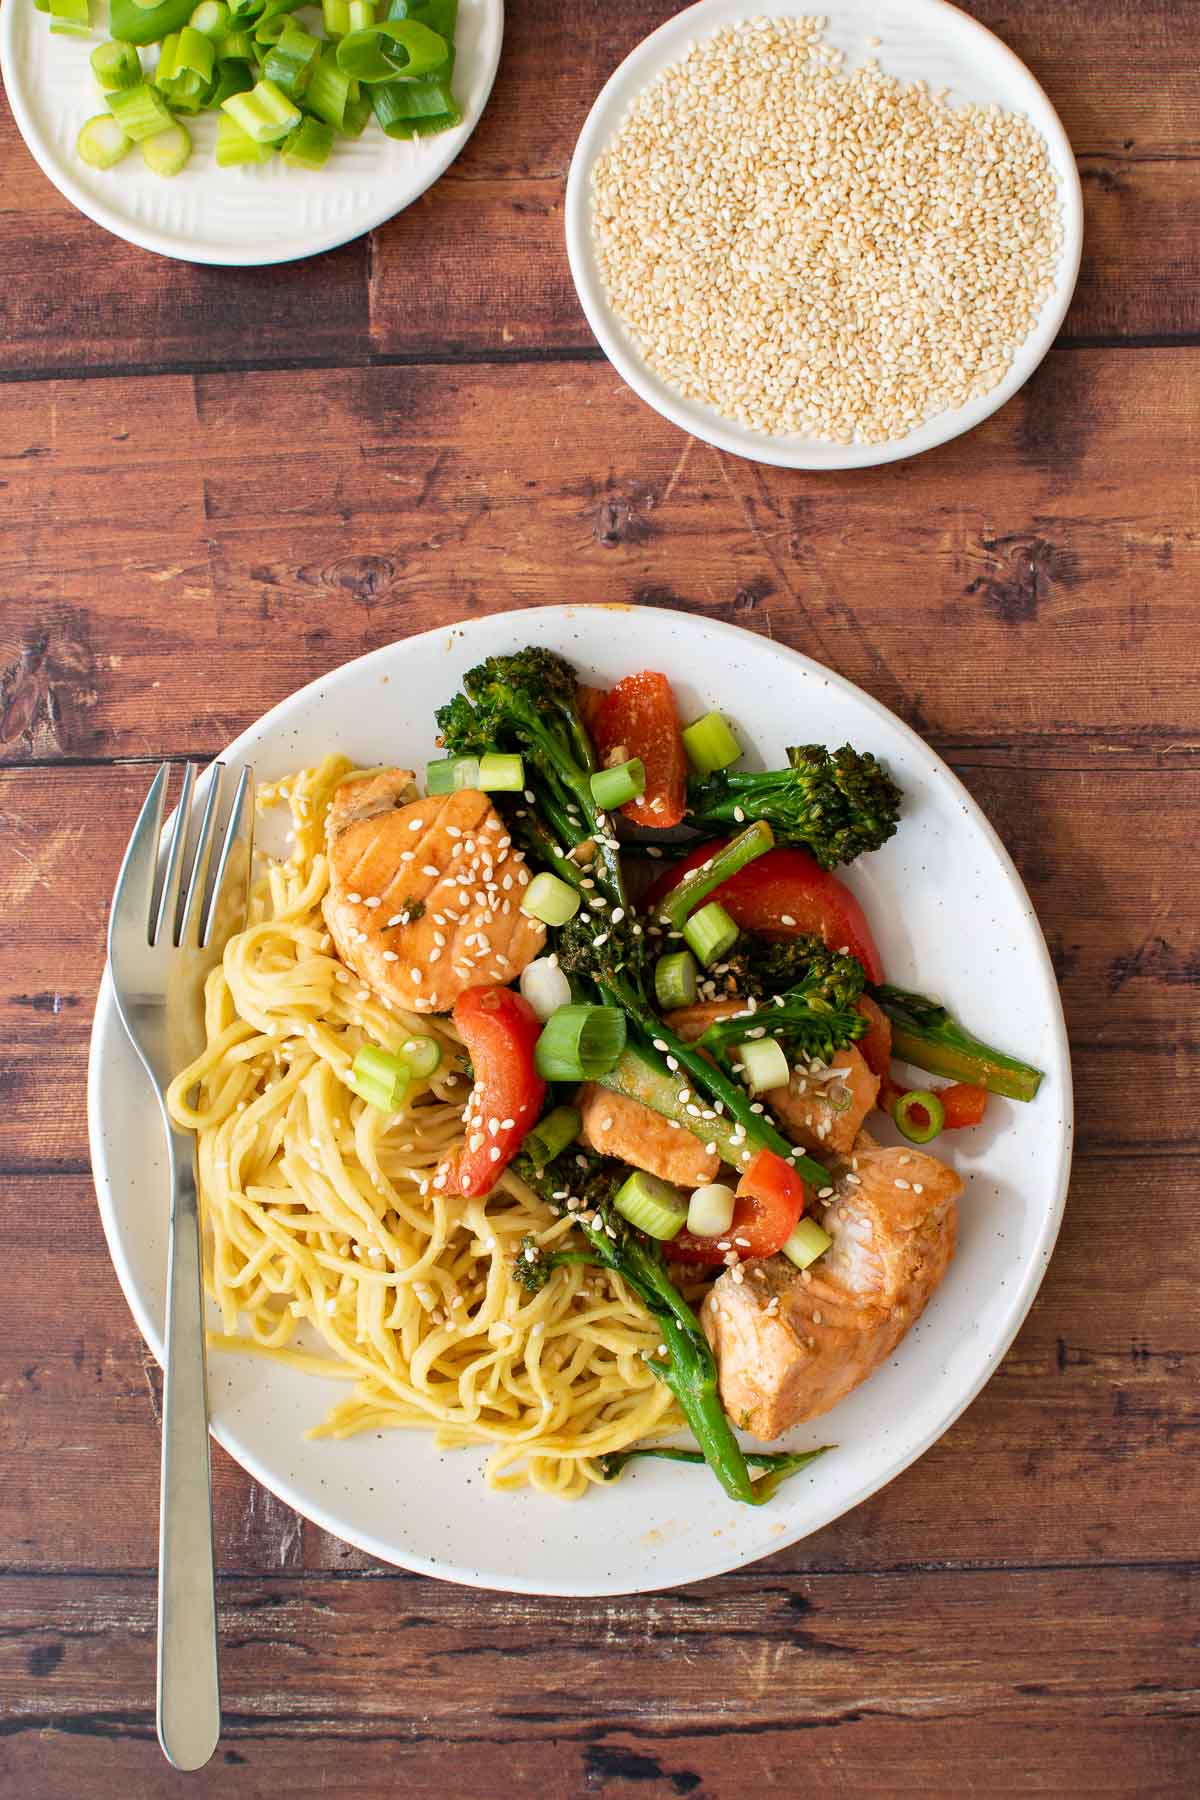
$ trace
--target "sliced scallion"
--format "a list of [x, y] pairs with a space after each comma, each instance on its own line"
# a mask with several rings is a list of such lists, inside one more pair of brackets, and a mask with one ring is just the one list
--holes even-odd
[[192, 140], [185, 127], [177, 121], [163, 131], [141, 141], [141, 151], [146, 166], [153, 172], [164, 177], [173, 177], [184, 168], [192, 153]]
[[132, 142], [115, 118], [110, 113], [97, 115], [87, 121], [79, 132], [76, 143], [76, 151], [81, 160], [91, 168], [110, 169], [126, 155]]
[[374, 0], [348, 0], [347, 10], [348, 14], [347, 33], [368, 29], [376, 23]]
[[382, 130], [390, 139], [406, 139], [438, 133], [461, 123], [462, 114], [451, 92], [449, 72], [413, 80], [400, 80], [374, 84], [368, 88], [369, 103]]
[[740, 1061], [745, 1081], [751, 1092], [757, 1094], [787, 1085], [790, 1077], [789, 1065], [781, 1047], [775, 1039], [767, 1037], [742, 1043], [732, 1054]]
[[215, 83], [210, 104], [215, 108], [220, 108], [225, 100], [232, 95], [248, 92], [254, 87], [254, 76], [246, 62], [240, 60], [218, 61], [215, 73]]
[[829, 1248], [833, 1239], [813, 1218], [805, 1216], [800, 1218], [781, 1248], [783, 1253], [799, 1269], [805, 1269]]
[[732, 948], [738, 937], [738, 928], [731, 917], [719, 903], [714, 901], [703, 906], [683, 925], [683, 935], [687, 944], [701, 963], [706, 967], [719, 960]]
[[449, 47], [445, 39], [415, 19], [407, 18], [396, 21], [385, 21], [348, 33], [337, 45], [337, 63], [348, 75], [367, 83], [389, 81], [399, 76], [414, 79], [440, 68], [447, 60]]
[[90, 64], [99, 86], [106, 91], [117, 91], [138, 85], [144, 77], [138, 51], [132, 45], [111, 40], [97, 46], [91, 53]]
[[84, 28], [90, 26], [90, 0], [50, 0], [49, 11], [52, 19]]
[[545, 1024], [535, 1046], [534, 1059], [537, 1072], [547, 1081], [578, 1081], [595, 1079], [608, 1073], [618, 1062], [625, 1045], [626, 1023], [625, 1013], [616, 1007], [582, 1004], [561, 1006]]
[[519, 985], [522, 996], [532, 1008], [538, 1019], [543, 1023], [562, 1007], [570, 1003], [571, 989], [569, 980], [555, 958], [544, 956], [533, 960], [522, 970]]
[[940, 1134], [945, 1124], [945, 1111], [942, 1101], [930, 1090], [910, 1090], [901, 1095], [894, 1103], [893, 1116], [898, 1129], [909, 1141], [919, 1144], [929, 1143]]
[[634, 1226], [656, 1240], [667, 1241], [677, 1236], [687, 1222], [688, 1206], [680, 1190], [660, 1178], [639, 1170], [633, 1172], [617, 1192], [612, 1202], [616, 1210]]
[[578, 1137], [582, 1122], [580, 1112], [573, 1106], [563, 1105], [547, 1113], [534, 1129], [527, 1133], [522, 1143], [522, 1149], [530, 1158], [536, 1169], [543, 1169]]
[[268, 143], [260, 143], [251, 138], [228, 112], [223, 101], [217, 132], [215, 159], [219, 167], [260, 164], [269, 161], [274, 152], [274, 146]]
[[216, 48], [218, 60], [223, 62], [237, 60], [248, 64], [257, 60], [256, 47], [251, 32], [244, 30], [233, 30], [219, 41]]
[[367, 1043], [359, 1049], [353, 1061], [352, 1073], [361, 1080], [372, 1084], [387, 1095], [388, 1110], [397, 1110], [404, 1100], [412, 1072], [403, 1058]]
[[285, 162], [315, 170], [322, 167], [331, 153], [334, 135], [332, 126], [321, 120], [306, 116], [281, 144], [281, 154]]
[[197, 0], [160, 0], [160, 4], [147, 6], [136, 0], [111, 0], [110, 15], [111, 35], [115, 40], [141, 46], [161, 42], [168, 34], [181, 30], [188, 22]]
[[[305, 99], [307, 109], [330, 124], [337, 130], [343, 130], [352, 83], [350, 78], [337, 65], [333, 46], [328, 46], [321, 56], [311, 76]], [[441, 791], [429, 787], [430, 792]]]
[[222, 0], [200, 0], [189, 20], [190, 27], [215, 40], [221, 40], [229, 33], [231, 22], [231, 15], [228, 5]]
[[525, 785], [524, 763], [520, 754], [485, 753], [479, 760], [479, 788], [486, 792], [521, 792]]
[[[263, 64], [264, 77], [275, 84], [290, 100], [298, 101], [305, 95], [322, 48], [321, 41], [304, 30], [289, 17], [279, 38], [266, 54]], [[332, 134], [329, 141], [332, 146]]]
[[234, 120], [248, 137], [259, 144], [274, 144], [289, 134], [301, 120], [300, 110], [269, 80], [261, 79], [250, 92], [231, 96], [222, 103], [222, 110]]
[[710, 1183], [696, 1189], [692, 1194], [688, 1205], [687, 1229], [696, 1236], [721, 1237], [728, 1232], [732, 1223], [736, 1200], [735, 1190], [722, 1183]]
[[690, 951], [684, 950], [661, 956], [655, 966], [654, 977], [656, 1002], [665, 1011], [693, 1005], [697, 997], [697, 964]]
[[439, 1068], [442, 1058], [442, 1049], [437, 1039], [425, 1036], [415, 1036], [405, 1040], [401, 1045], [398, 1054], [414, 1078], [427, 1079]]
[[349, 0], [322, 0], [322, 13], [323, 27], [327, 38], [334, 39], [347, 35], [351, 29], [349, 14]]
[[351, 1067], [346, 1073], [344, 1078], [347, 1085], [362, 1099], [383, 1112], [392, 1112], [398, 1109], [392, 1103], [393, 1089], [388, 1085], [374, 1080]]
[[172, 114], [157, 90], [148, 83], [142, 82], [135, 87], [111, 92], [108, 97], [109, 109], [128, 139], [139, 142], [169, 128], [173, 122]]
[[729, 766], [740, 758], [742, 751], [737, 739], [722, 714], [713, 710], [683, 730], [682, 739], [691, 766], [698, 775], [703, 776]]
[[521, 911], [540, 920], [547, 925], [556, 927], [566, 924], [579, 909], [582, 900], [579, 892], [548, 871], [542, 871], [530, 882], [520, 903]]
[[479, 785], [479, 759], [467, 756], [459, 756], [431, 761], [427, 764], [425, 774], [426, 795], [441, 795], [464, 789], [477, 789]]
[[643, 794], [645, 789], [645, 770], [641, 758], [633, 758], [621, 764], [595, 772], [590, 778], [590, 789], [596, 805], [603, 810], [616, 810]]

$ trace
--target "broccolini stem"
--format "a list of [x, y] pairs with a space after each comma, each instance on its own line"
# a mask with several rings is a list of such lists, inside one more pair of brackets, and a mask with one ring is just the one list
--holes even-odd
[[684, 876], [663, 900], [658, 910], [658, 918], [679, 932], [693, 910], [716, 888], [750, 862], [770, 849], [775, 841], [772, 827], [761, 819], [737, 835], [704, 863]]
[[977, 1085], [1002, 1096], [1027, 1103], [1035, 1097], [1043, 1077], [1040, 1070], [992, 1047], [968, 1032], [941, 1003], [910, 991], [884, 984], [869, 986], [868, 991], [892, 1022], [892, 1053], [897, 1059], [947, 1079]]
[[[834, 1446], [826, 1445], [809, 1451], [789, 1453], [745, 1452], [745, 1460], [749, 1468], [768, 1472], [755, 1484], [756, 1498], [767, 1499], [786, 1478], [802, 1470]], [[700, 1466], [704, 1466], [706, 1459], [700, 1451], [674, 1446], [640, 1445], [623, 1451], [606, 1453], [598, 1459], [605, 1481], [613, 1481], [620, 1475], [629, 1462], [642, 1458], [653, 1458]]]

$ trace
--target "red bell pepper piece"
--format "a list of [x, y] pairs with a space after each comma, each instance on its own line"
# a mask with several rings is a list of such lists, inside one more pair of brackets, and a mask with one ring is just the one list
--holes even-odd
[[[708, 899], [719, 901], [740, 928], [778, 936], [813, 934], [834, 950], [845, 948], [860, 960], [871, 982], [883, 981], [882, 963], [863, 910], [855, 897], [836, 877], [822, 870], [814, 858], [802, 848], [777, 847], [766, 852], [715, 889]], [[697, 847], [657, 879], [642, 904], [650, 912], [684, 875], [721, 849], [728, 840], [716, 840]]]
[[[974, 1084], [954, 1083], [941, 1088], [929, 1086], [926, 1091], [933, 1094], [942, 1104], [944, 1116], [943, 1129], [958, 1129], [974, 1127], [982, 1122], [985, 1115], [988, 1096], [987, 1090]], [[883, 1080], [876, 1104], [893, 1117], [896, 1104], [910, 1088], [903, 1088], [889, 1076]], [[867, 1040], [860, 1040], [860, 1049]]]
[[682, 1231], [662, 1246], [673, 1260], [712, 1264], [724, 1262], [732, 1249], [740, 1259], [769, 1257], [781, 1249], [805, 1208], [805, 1185], [792, 1167], [774, 1152], [766, 1148], [755, 1154], [738, 1183], [732, 1225], [720, 1238], [706, 1237]]
[[488, 1193], [542, 1112], [547, 1086], [534, 1067], [534, 1048], [542, 1028], [531, 1006], [519, 993], [502, 985], [492, 984], [473, 987], [461, 993], [453, 1009], [453, 1020], [468, 1050], [476, 1080], [467, 1108], [466, 1139], [453, 1172], [447, 1171], [446, 1189], [470, 1198]]
[[868, 1032], [856, 1042], [856, 1046], [870, 1069], [882, 1081], [889, 1079], [892, 1042], [891, 1023], [887, 1016], [871, 997], [864, 994], [859, 1001], [857, 1009], [868, 1022]]
[[645, 768], [645, 788], [643, 794], [620, 809], [631, 822], [644, 827], [663, 828], [678, 825], [686, 810], [687, 761], [671, 685], [665, 676], [650, 670], [623, 678], [610, 690], [597, 710], [593, 729], [600, 762], [606, 765], [614, 750], [623, 752], [621, 759], [640, 758]]

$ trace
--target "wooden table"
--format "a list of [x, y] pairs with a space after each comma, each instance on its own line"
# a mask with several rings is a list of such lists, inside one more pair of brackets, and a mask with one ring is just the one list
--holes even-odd
[[515, 0], [494, 100], [464, 156], [424, 199], [379, 232], [315, 262], [259, 271], [183, 267], [120, 245], [65, 206], [3, 119], [0, 741], [3, 1254], [0, 1258], [0, 1793], [23, 1800], [184, 1793], [153, 1739], [154, 1576], [160, 1383], [108, 1265], [93, 1199], [84, 1122], [84, 1066], [109, 890], [151, 767], [161, 758], [208, 757], [266, 707], [330, 666], [407, 633], [495, 608], [567, 600], [632, 600], [734, 620], [823, 658], [918, 727], [965, 778], [1016, 857], [1050, 938], [1072, 1032], [1081, 1132], [1061, 1246], [1024, 1330], [985, 1393], [920, 1464], [834, 1527], [728, 1578], [644, 1599], [569, 1602], [477, 1594], [378, 1566], [302, 1521], [215, 1453], [226, 1736], [189, 1794], [736, 1796], [742, 1794], [1194, 1794], [1196, 1765], [1197, 1128], [1197, 828], [1200, 329], [1200, 18], [1193, 0], [972, 0], [1046, 85], [1078, 150], [1088, 209], [1083, 277], [1061, 341], [1023, 393], [980, 430], [915, 462], [847, 476], [788, 473], [721, 457], [646, 411], [599, 356], [573, 298], [561, 242], [564, 170], [589, 102], [621, 55], [673, 10], [668, 0]]

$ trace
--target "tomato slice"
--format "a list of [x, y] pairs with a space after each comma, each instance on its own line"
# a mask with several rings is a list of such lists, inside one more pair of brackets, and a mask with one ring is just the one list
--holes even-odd
[[469, 988], [456, 1001], [452, 1016], [470, 1055], [476, 1080], [467, 1108], [466, 1139], [453, 1174], [448, 1173], [447, 1188], [469, 1198], [488, 1193], [540, 1115], [545, 1100], [546, 1082], [536, 1073], [533, 1051], [542, 1027], [530, 1005], [519, 993], [505, 986], [490, 984]]
[[641, 758], [645, 769], [646, 784], [643, 794], [620, 809], [626, 818], [642, 827], [665, 828], [679, 824], [686, 810], [687, 762], [671, 684], [664, 675], [650, 670], [623, 678], [611, 689], [597, 710], [593, 730], [601, 763], [606, 763], [614, 751], [623, 751], [622, 759]]
[[723, 1263], [731, 1252], [717, 1245], [729, 1245], [741, 1260], [771, 1256], [781, 1249], [805, 1208], [805, 1185], [792, 1167], [774, 1152], [764, 1148], [755, 1154], [739, 1181], [732, 1223], [728, 1232], [717, 1238], [699, 1236], [684, 1230], [663, 1246], [671, 1259], [708, 1264]]
[[890, 1072], [892, 1037], [890, 1020], [878, 1005], [867, 995], [863, 995], [859, 1001], [857, 1009], [868, 1022], [868, 1032], [855, 1043], [870, 1069], [882, 1082], [888, 1079]]
[[[777, 847], [757, 858], [715, 889], [708, 898], [719, 901], [740, 928], [773, 935], [815, 934], [832, 949], [847, 949], [861, 961], [871, 982], [883, 981], [883, 965], [861, 905], [846, 886], [822, 868], [805, 849]], [[716, 840], [697, 847], [658, 878], [641, 904], [649, 911], [690, 871], [718, 851], [728, 840]]]

